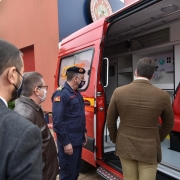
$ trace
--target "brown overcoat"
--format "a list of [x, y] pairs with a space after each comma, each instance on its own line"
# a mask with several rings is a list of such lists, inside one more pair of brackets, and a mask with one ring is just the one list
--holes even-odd
[[[117, 156], [140, 161], [148, 163], [155, 163], [160, 162], [162, 158], [160, 142], [164, 140], [173, 127], [174, 121], [174, 116], [170, 99], [169, 95], [163, 90], [157, 88], [152, 85], [146, 80], [138, 79], [129, 84], [122, 87], [116, 88], [111, 98], [110, 104], [108, 108], [107, 120], [107, 124], [110, 135], [112, 142], [116, 143], [116, 154]], [[162, 126], [158, 129], [158, 119], [160, 116], [162, 119]], [[117, 121], [118, 115], [120, 118], [120, 124], [117, 129]]]
[[19, 100], [17, 102], [14, 110], [21, 115], [30, 121], [34, 124], [38, 126], [41, 132], [42, 140], [42, 180], [56, 180], [56, 177], [59, 173], [59, 167], [58, 163], [57, 154], [55, 143], [50, 131], [49, 130], [47, 124], [46, 124], [43, 112], [40, 106], [35, 103], [34, 101], [27, 97], [23, 96], [21, 96]]

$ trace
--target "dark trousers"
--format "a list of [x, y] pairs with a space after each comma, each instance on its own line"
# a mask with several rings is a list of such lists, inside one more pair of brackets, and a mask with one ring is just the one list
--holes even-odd
[[78, 178], [81, 166], [81, 159], [82, 149], [82, 145], [73, 147], [73, 154], [71, 155], [65, 154], [64, 151], [64, 147], [60, 145], [58, 145], [58, 153], [60, 169], [60, 180], [77, 180]]

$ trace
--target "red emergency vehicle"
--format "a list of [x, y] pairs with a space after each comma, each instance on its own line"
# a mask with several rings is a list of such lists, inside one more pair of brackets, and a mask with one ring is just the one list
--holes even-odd
[[[66, 81], [65, 73], [67, 68], [74, 65], [82, 67], [86, 70], [85, 78], [86, 82], [85, 86], [80, 90], [84, 99], [85, 103], [86, 124], [88, 136], [88, 144], [83, 148], [82, 161], [85, 169], [88, 163], [97, 168], [97, 172], [106, 179], [123, 179], [123, 174], [121, 164], [118, 157], [114, 156], [115, 145], [110, 140], [108, 130], [106, 126], [106, 115], [111, 96], [115, 88], [119, 87], [132, 82], [136, 64], [141, 57], [149, 56], [154, 58], [156, 62], [156, 68], [155, 75], [151, 82], [156, 87], [166, 90], [169, 94], [173, 107], [175, 115], [175, 126], [170, 134], [161, 145], [163, 157], [161, 162], [158, 166], [157, 179], [161, 180], [174, 179], [180, 179], [180, 93], [177, 89], [180, 79], [180, 0], [140, 0], [107, 17], [99, 20], [83, 28], [62, 40], [60, 47], [55, 78], [55, 89]], [[120, 117], [116, 122], [120, 125]]]

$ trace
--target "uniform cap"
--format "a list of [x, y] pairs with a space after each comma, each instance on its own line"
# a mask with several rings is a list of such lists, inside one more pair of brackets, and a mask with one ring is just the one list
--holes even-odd
[[69, 67], [66, 72], [66, 74], [71, 73], [75, 73], [84, 74], [86, 72], [84, 68], [79, 67], [75, 66], [71, 66], [73, 67]]

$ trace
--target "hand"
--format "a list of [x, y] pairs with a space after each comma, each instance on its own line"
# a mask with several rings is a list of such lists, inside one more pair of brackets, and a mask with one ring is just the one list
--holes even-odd
[[72, 155], [73, 153], [73, 148], [71, 144], [72, 143], [69, 144], [65, 146], [64, 147], [64, 152], [69, 155]]
[[85, 137], [85, 142], [82, 144], [85, 145], [87, 144], [87, 134], [86, 131], [84, 135]]

